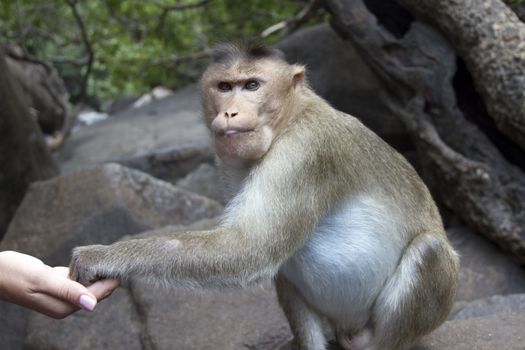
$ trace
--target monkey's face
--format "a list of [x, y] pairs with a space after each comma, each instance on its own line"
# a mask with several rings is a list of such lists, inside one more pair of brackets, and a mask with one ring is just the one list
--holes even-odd
[[227, 66], [221, 65], [212, 65], [205, 73], [202, 80], [202, 89], [204, 113], [207, 126], [211, 130], [218, 156], [227, 164], [234, 167], [240, 167], [249, 166], [264, 156], [270, 148], [274, 140], [287, 125], [287, 117], [293, 104], [295, 90], [297, 85], [295, 75], [299, 67], [301, 77], [304, 73], [304, 68], [290, 65], [284, 62], [267, 59], [248, 62], [241, 60]]

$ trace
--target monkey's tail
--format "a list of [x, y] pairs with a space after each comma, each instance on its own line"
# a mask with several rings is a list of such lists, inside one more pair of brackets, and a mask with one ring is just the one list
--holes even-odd
[[372, 316], [374, 333], [372, 343], [376, 349], [402, 350], [407, 348], [423, 336], [439, 326], [447, 317], [452, 307], [457, 284], [459, 265], [459, 258], [450, 245], [445, 235], [427, 232], [416, 236], [405, 251], [395, 272], [389, 280], [375, 303]]

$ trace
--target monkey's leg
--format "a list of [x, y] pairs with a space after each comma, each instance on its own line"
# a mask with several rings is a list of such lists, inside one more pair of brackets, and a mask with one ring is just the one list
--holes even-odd
[[374, 328], [371, 344], [374, 348], [382, 350], [405, 350], [420, 338], [440, 325], [447, 317], [451, 308], [457, 284], [457, 277], [459, 265], [458, 257], [449, 244], [444, 235], [427, 233], [417, 235], [406, 249], [394, 274], [389, 280], [376, 301], [372, 315]]
[[322, 350], [326, 349], [327, 343], [326, 339], [324, 335], [323, 323], [317, 313], [308, 306], [295, 286], [285, 279], [282, 275], [278, 274], [275, 281], [276, 288], [278, 295], [280, 304], [284, 311], [288, 320], [294, 336], [294, 350]]

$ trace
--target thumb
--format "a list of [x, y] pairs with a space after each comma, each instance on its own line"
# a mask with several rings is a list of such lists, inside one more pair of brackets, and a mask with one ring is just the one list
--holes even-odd
[[97, 299], [92, 296], [88, 294], [82, 294], [79, 299], [79, 304], [81, 308], [87, 311], [93, 311], [95, 308], [97, 304]]
[[81, 308], [88, 311], [93, 311], [97, 303], [97, 297], [85, 287], [81, 284], [68, 278], [69, 269], [66, 267], [55, 267], [54, 270], [62, 277], [51, 279], [49, 280], [48, 293], [71, 304], [76, 305]]

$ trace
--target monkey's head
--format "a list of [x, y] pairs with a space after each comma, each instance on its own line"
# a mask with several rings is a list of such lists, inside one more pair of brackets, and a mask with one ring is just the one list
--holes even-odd
[[215, 50], [212, 63], [203, 75], [201, 83], [204, 117], [206, 124], [212, 133], [217, 154], [228, 166], [241, 167], [250, 165], [263, 157], [270, 148], [275, 138], [284, 130], [294, 114], [293, 110], [305, 84], [305, 70], [303, 66], [288, 64], [280, 51], [262, 46], [240, 46], [228, 44], [219, 46]]

